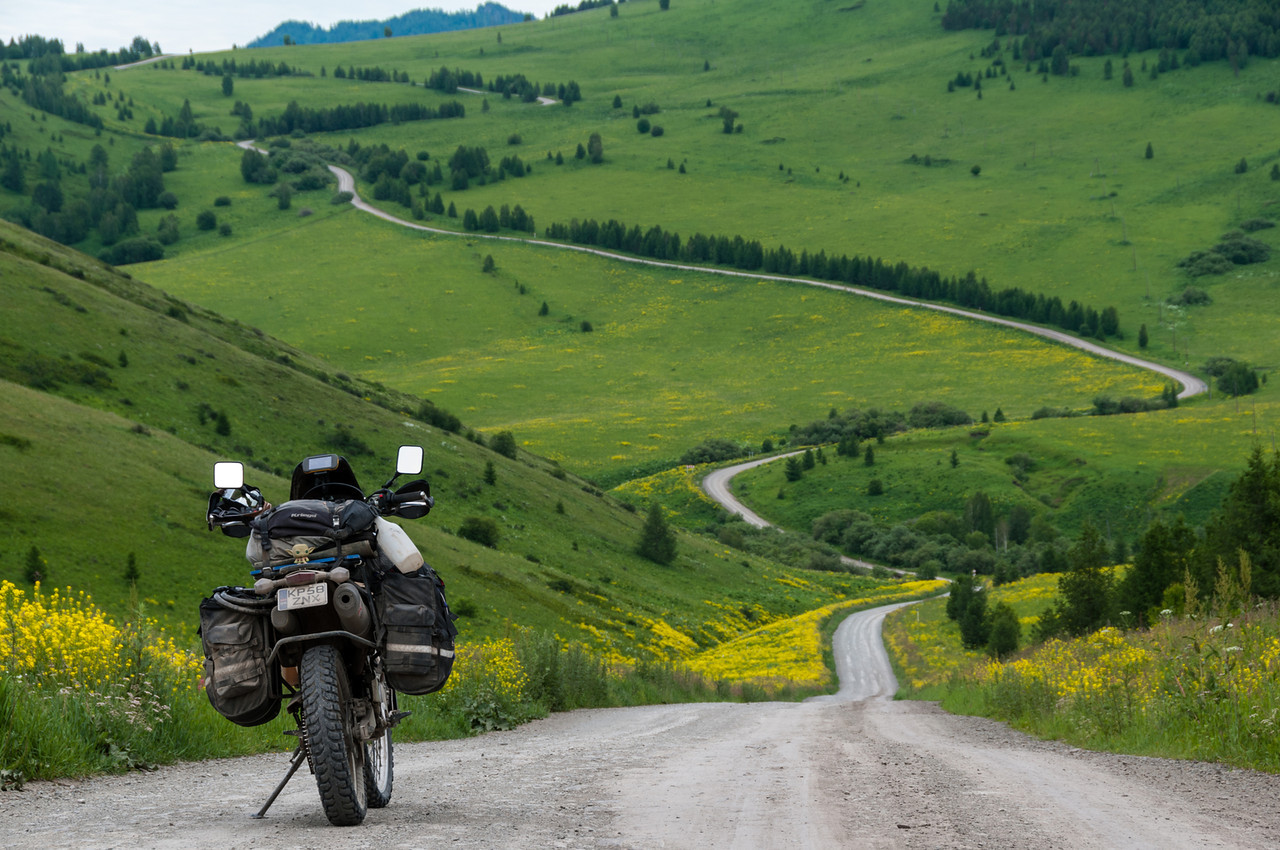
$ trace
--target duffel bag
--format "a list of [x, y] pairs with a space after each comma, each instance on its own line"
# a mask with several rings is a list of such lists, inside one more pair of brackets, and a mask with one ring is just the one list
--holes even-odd
[[205, 659], [205, 688], [212, 706], [225, 718], [241, 726], [257, 726], [274, 719], [280, 711], [282, 688], [278, 666], [267, 664], [273, 637], [270, 615], [273, 604], [264, 606], [260, 597], [245, 588], [221, 588], [200, 603], [200, 633]]
[[246, 554], [255, 568], [273, 567], [340, 555], [358, 554], [367, 557], [373, 553], [374, 522], [378, 514], [364, 501], [329, 502], [320, 500], [294, 500], [282, 504], [260, 515], [253, 522], [254, 532], [247, 546]]
[[380, 646], [389, 685], [398, 692], [414, 695], [430, 694], [444, 687], [452, 668], [454, 659], [455, 616], [449, 610], [444, 593], [444, 583], [430, 566], [424, 566], [411, 573], [403, 573], [393, 568], [383, 575], [375, 601], [380, 625]]

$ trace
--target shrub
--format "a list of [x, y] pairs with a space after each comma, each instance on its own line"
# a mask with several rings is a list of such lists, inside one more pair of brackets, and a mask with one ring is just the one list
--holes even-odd
[[197, 228], [202, 231], [210, 231], [216, 229], [217, 225], [217, 219], [216, 214], [209, 210], [205, 210], [198, 214], [196, 220]]
[[646, 118], [640, 118], [637, 123], [637, 131], [641, 134], [645, 134], [649, 132], [651, 128], [651, 122]]
[[164, 257], [164, 248], [160, 243], [148, 237], [124, 240], [103, 253], [101, 259], [113, 265], [120, 265], [158, 260]]
[[1212, 303], [1212, 298], [1205, 290], [1192, 286], [1188, 286], [1182, 292], [1175, 296], [1169, 298], [1167, 303], [1176, 306], [1195, 306], [1208, 305]]
[[650, 131], [650, 135], [654, 137], [660, 137], [664, 134], [664, 130], [662, 126], [658, 125], [654, 125]]
[[348, 191], [342, 191], [335, 194], [331, 199], [330, 203], [334, 205], [339, 205], [349, 203], [351, 202], [354, 196], [352, 192]]
[[743, 455], [743, 450], [736, 443], [722, 438], [709, 438], [697, 446], [687, 451], [681, 456], [679, 463], [683, 465], [692, 465], [717, 462], [733, 459]]
[[517, 457], [517, 446], [514, 436], [511, 431], [502, 431], [495, 434], [490, 440], [489, 447], [498, 454], [514, 459]]
[[964, 411], [943, 402], [935, 401], [918, 403], [908, 412], [907, 423], [911, 428], [938, 428], [972, 424], [972, 417]]
[[486, 547], [496, 549], [500, 538], [500, 533], [496, 521], [491, 518], [470, 516], [463, 520], [457, 531], [457, 536]]
[[1191, 276], [1196, 277], [1214, 274], [1223, 274], [1230, 270], [1233, 264], [1226, 256], [1214, 251], [1198, 250], [1178, 262], [1176, 266], [1186, 269]]
[[214, 204], [215, 207], [231, 206], [231, 199], [226, 195], [215, 197]]

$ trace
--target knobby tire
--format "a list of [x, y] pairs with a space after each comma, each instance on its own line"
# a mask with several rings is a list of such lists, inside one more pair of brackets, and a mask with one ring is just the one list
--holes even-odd
[[354, 720], [352, 716], [351, 691], [341, 653], [331, 645], [317, 645], [306, 650], [301, 661], [300, 682], [307, 743], [324, 812], [330, 823], [339, 826], [359, 825], [364, 819], [368, 808], [365, 745], [354, 739]]

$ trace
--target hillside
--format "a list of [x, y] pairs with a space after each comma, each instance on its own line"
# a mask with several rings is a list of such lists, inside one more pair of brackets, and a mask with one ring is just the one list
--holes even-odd
[[[0, 209], [35, 230], [69, 238], [86, 253], [115, 255], [134, 238], [163, 250], [163, 259], [131, 266], [131, 273], [175, 296], [263, 330], [324, 371], [435, 402], [486, 435], [510, 429], [522, 447], [604, 487], [668, 467], [705, 438], [722, 437], [750, 452], [836, 410], [895, 409], [939, 401], [978, 417], [1000, 409], [1009, 420], [986, 439], [968, 431], [902, 437], [926, 450], [884, 478], [911, 484], [872, 505], [863, 475], [831, 476], [817, 488], [756, 487], [783, 519], [800, 527], [833, 505], [864, 507], [888, 523], [921, 510], [961, 510], [973, 487], [990, 488], [998, 505], [1020, 504], [1069, 530], [1090, 516], [1108, 518], [1126, 538], [1159, 510], [1205, 515], [1252, 445], [1274, 431], [1272, 318], [1277, 308], [1273, 205], [1280, 198], [1274, 58], [1172, 64], [1161, 50], [1069, 55], [1065, 74], [1023, 53], [1023, 40], [989, 30], [947, 30], [933, 4], [681, 0], [668, 10], [642, 1], [488, 30], [182, 57], [127, 71], [71, 73], [35, 108], [34, 62], [9, 64], [0, 98], [0, 160], [23, 177], [23, 190], [0, 189]], [[651, 256], [675, 245], [716, 245], [713, 267], [743, 270], [757, 246], [800, 272], [860, 270], [874, 288], [895, 288], [941, 277], [967, 298], [1010, 291], [1004, 307], [1052, 302], [1096, 320], [1075, 327], [1115, 348], [1216, 378], [1232, 362], [1261, 382], [1256, 393], [1230, 399], [1215, 379], [1213, 397], [1136, 415], [1056, 417], [1155, 402], [1167, 389], [1157, 377], [984, 325], [787, 284], [633, 265], [489, 236], [524, 237], [606, 231]], [[334, 197], [325, 163], [355, 172], [362, 195], [395, 215], [455, 233], [429, 236], [358, 214]], [[268, 129], [269, 164], [249, 169], [232, 139]], [[1006, 460], [1023, 453], [1040, 466], [1025, 488]], [[955, 448], [962, 473], [945, 480], [937, 468]], [[516, 209], [536, 223], [511, 227]], [[64, 210], [50, 210], [56, 183]]]
[[478, 5], [474, 12], [463, 11], [448, 13], [438, 9], [419, 9], [384, 20], [344, 20], [326, 28], [298, 20], [285, 21], [266, 34], [247, 44], [250, 48], [293, 44], [300, 45], [338, 43], [385, 37], [386, 30], [390, 30], [393, 36], [401, 37], [518, 23], [526, 19], [526, 14], [513, 11], [501, 4], [486, 2]]
[[[247, 580], [240, 542], [206, 531], [203, 518], [215, 459], [246, 459], [253, 479], [272, 502], [283, 500], [291, 466], [305, 454], [337, 449], [347, 455], [367, 488], [386, 475], [398, 443], [423, 443], [438, 508], [425, 520], [404, 525], [447, 582], [467, 640], [502, 634], [515, 623], [552, 632], [610, 655], [644, 658], [678, 632], [705, 648], [781, 616], [810, 610], [875, 584], [856, 577], [793, 571], [685, 536], [671, 567], [659, 567], [633, 554], [643, 518], [542, 459], [523, 454], [513, 460], [415, 418], [417, 406], [404, 396], [349, 378], [259, 331], [167, 296], [97, 262], [0, 223], [0, 286], [10, 319], [0, 339], [0, 452], [11, 488], [0, 504], [0, 534], [11, 543], [0, 557], [0, 579], [22, 583], [32, 546], [44, 561], [45, 584], [89, 591], [101, 606], [121, 617], [130, 605], [125, 569], [131, 554], [138, 568], [137, 597], [182, 642], [193, 639], [195, 604], [214, 586]], [[450, 533], [469, 515], [494, 519], [501, 535], [496, 550], [473, 544]], [[482, 480], [488, 463], [495, 467], [495, 485]]]

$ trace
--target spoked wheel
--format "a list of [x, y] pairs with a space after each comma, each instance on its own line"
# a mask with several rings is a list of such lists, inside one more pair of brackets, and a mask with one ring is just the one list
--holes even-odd
[[[342, 657], [334, 646], [318, 645], [305, 650], [300, 667], [300, 686], [308, 747], [324, 812], [331, 823], [340, 826], [361, 824], [367, 809], [366, 746], [354, 738], [355, 725], [352, 709], [351, 691]], [[386, 760], [389, 792], [390, 744], [388, 739]]]
[[365, 757], [364, 764], [364, 781], [368, 808], [381, 808], [387, 806], [391, 798], [393, 779], [393, 753], [392, 730], [386, 729], [381, 736], [364, 744]]

